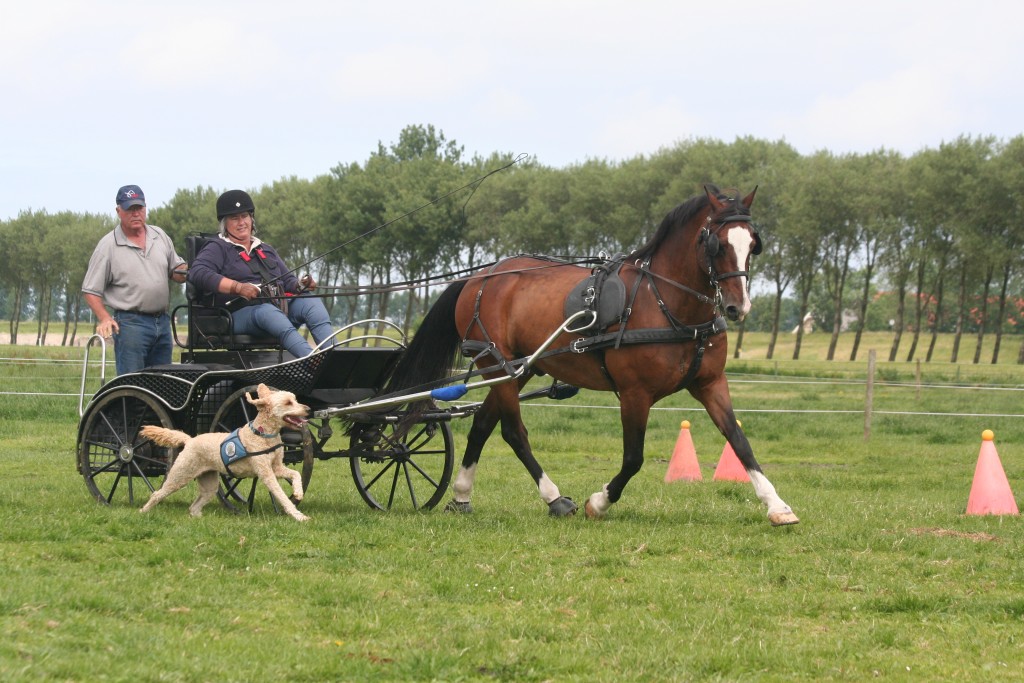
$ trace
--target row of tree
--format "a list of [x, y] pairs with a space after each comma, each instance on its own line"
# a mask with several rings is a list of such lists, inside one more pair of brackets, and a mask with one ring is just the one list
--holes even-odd
[[[753, 212], [765, 250], [752, 264], [755, 288], [763, 293], [746, 325], [771, 332], [768, 357], [772, 357], [778, 334], [812, 312], [832, 334], [828, 357], [833, 358], [839, 334], [847, 325], [855, 334], [851, 359], [857, 359], [860, 336], [880, 298], [892, 303], [885, 316], [894, 331], [889, 360], [898, 360], [905, 335], [910, 335], [905, 358], [914, 358], [921, 343], [931, 361], [936, 335], [946, 329], [956, 334], [952, 359], [957, 362], [963, 335], [976, 333], [974, 363], [981, 362], [982, 341], [987, 333], [995, 335], [992, 363], [996, 360], [1004, 333], [1016, 331], [1023, 274], [1017, 252], [1024, 240], [1024, 136], [1005, 141], [989, 137], [963, 137], [908, 157], [883, 149], [867, 154], [839, 155], [824, 151], [802, 156], [786, 143], [740, 137], [730, 144], [715, 139], [683, 142], [650, 155], [622, 161], [590, 160], [557, 170], [510, 154], [465, 159], [463, 148], [432, 126], [407, 126], [396, 143], [382, 145], [364, 163], [338, 164], [330, 172], [312, 179], [286, 178], [253, 191], [259, 236], [276, 246], [294, 268], [311, 271], [321, 285], [356, 295], [356, 285], [370, 287], [357, 295], [341, 296], [327, 302], [339, 323], [366, 317], [392, 318], [408, 329], [429, 304], [431, 286], [458, 271], [516, 253], [543, 253], [571, 257], [628, 251], [643, 242], [667, 212], [711, 182], [745, 192], [759, 186]], [[24, 211], [16, 219], [0, 222], [0, 241], [6, 246], [6, 268], [0, 270], [0, 308], [9, 318], [12, 343], [17, 343], [18, 321], [34, 315], [41, 323], [40, 340], [51, 322], [63, 322], [65, 344], [73, 340], [83, 307], [79, 290], [90, 253], [101, 234], [112, 227], [112, 216]], [[162, 226], [182, 249], [185, 234], [216, 230], [214, 201], [225, 188], [182, 189], [164, 206], [149, 209], [149, 222]], [[799, 330], [793, 358], [800, 357]], [[1024, 346], [1016, 353], [1024, 363]]]

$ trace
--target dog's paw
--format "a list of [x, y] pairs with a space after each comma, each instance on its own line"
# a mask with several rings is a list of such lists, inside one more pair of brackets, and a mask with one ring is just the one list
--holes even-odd
[[309, 521], [310, 517], [307, 516], [300, 512], [296, 514], [294, 518], [298, 521], [302, 522]]

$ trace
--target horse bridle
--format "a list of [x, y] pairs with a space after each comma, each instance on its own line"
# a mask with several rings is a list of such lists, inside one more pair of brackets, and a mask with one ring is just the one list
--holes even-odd
[[[741, 270], [723, 273], [717, 273], [714, 266], [714, 259], [720, 254], [722, 249], [718, 234], [726, 224], [741, 222], [749, 224], [751, 220], [750, 215], [734, 214], [715, 221], [710, 214], [700, 230], [698, 243], [704, 245], [704, 253], [707, 264], [707, 272], [712, 285], [717, 291], [719, 282], [730, 277], [749, 276], [749, 270]], [[751, 228], [753, 233], [755, 242], [751, 255], [757, 255], [761, 253], [762, 247], [760, 236], [756, 229]], [[711, 227], [717, 225], [717, 229], [712, 232]]]

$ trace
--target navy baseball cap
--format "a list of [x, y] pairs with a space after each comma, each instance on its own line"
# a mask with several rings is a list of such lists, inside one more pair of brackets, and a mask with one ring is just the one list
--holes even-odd
[[144, 194], [140, 187], [136, 185], [126, 185], [119, 189], [116, 196], [116, 203], [121, 209], [126, 210], [133, 206], [146, 206]]

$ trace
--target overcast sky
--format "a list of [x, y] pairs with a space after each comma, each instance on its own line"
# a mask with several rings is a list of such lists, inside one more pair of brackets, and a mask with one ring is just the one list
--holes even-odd
[[739, 0], [729, 1], [393, 0], [206, 0], [111, 2], [104, 0], [0, 0], [0, 221], [27, 209], [113, 214], [114, 195], [120, 184], [139, 183], [152, 206], [164, 205], [179, 188], [256, 189], [283, 177], [314, 178], [340, 163], [364, 163], [380, 142], [389, 145], [408, 124], [432, 124], [473, 154], [527, 153], [544, 165], [562, 167], [591, 158], [624, 160], [690, 139], [712, 138], [729, 142], [740, 136], [786, 141], [805, 154], [824, 149], [838, 153], [893, 149], [909, 155], [964, 135], [1011, 139], [1024, 131], [1024, 3], [1013, 1]]

